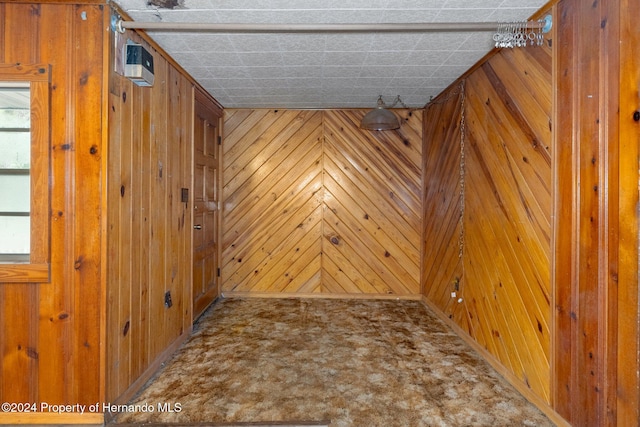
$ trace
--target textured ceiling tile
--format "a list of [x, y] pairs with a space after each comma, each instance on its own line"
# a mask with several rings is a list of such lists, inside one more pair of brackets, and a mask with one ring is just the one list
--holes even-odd
[[370, 51], [382, 51], [405, 50], [414, 50], [421, 40], [421, 33], [386, 33], [384, 34], [375, 34], [371, 39]]
[[544, 3], [537, 2], [533, 2], [530, 0], [503, 0], [500, 6], [504, 8], [518, 7], [533, 8], [537, 10], [538, 8], [544, 4]]
[[324, 56], [326, 55], [321, 52], [282, 52], [282, 59], [284, 66], [300, 66], [304, 65], [311, 66], [321, 66], [324, 62]]
[[225, 78], [217, 77], [217, 79], [222, 88], [229, 90], [236, 88], [257, 87], [254, 79]]
[[234, 78], [242, 79], [253, 78], [253, 69], [248, 67], [240, 66], [209, 66], [208, 70], [211, 76], [234, 76]]
[[450, 53], [451, 54], [443, 64], [445, 66], [458, 66], [463, 65], [469, 67], [476, 63], [476, 62], [486, 54], [486, 51], [470, 51], [461, 50]]
[[[397, 95], [406, 96], [413, 105], [423, 105], [462, 74], [494, 47], [491, 31], [478, 32], [454, 31], [415, 33], [383, 33], [375, 30], [367, 33], [219, 33], [180, 30], [176, 31], [150, 31], [148, 34], [226, 108], [267, 108], [276, 104], [280, 108], [333, 108], [358, 106], [370, 109], [380, 93], [393, 99]], [[134, 20], [141, 21], [174, 23], [233, 23], [237, 24], [382, 23], [516, 21], [526, 19], [545, 4], [546, 0], [220, 0], [182, 0], [179, 8], [167, 9], [153, 5], [150, 0], [113, 0]]]
[[405, 51], [387, 51], [385, 52], [370, 52], [367, 56], [364, 62], [364, 66], [394, 66], [397, 68], [401, 68], [402, 64], [406, 62], [411, 52]]
[[227, 52], [219, 52], [211, 51], [209, 52], [197, 52], [197, 55], [199, 55], [200, 63], [205, 65], [212, 66], [225, 66], [234, 67], [243, 66], [243, 63], [240, 57], [237, 53]]
[[253, 87], [243, 87], [239, 88], [229, 88], [224, 91], [228, 96], [237, 97], [243, 97], [260, 96], [262, 91]]
[[366, 88], [371, 88], [369, 87], [378, 88], [383, 88], [387, 86], [389, 82], [389, 79], [383, 78], [377, 78], [364, 77], [356, 79], [353, 87]]
[[188, 40], [182, 35], [177, 36], [164, 33], [164, 34], [149, 33], [154, 36], [159, 45], [164, 49], [171, 52], [182, 52], [190, 50], [190, 45]]
[[444, 63], [448, 59], [452, 52], [448, 50], [417, 50], [410, 53], [407, 59], [404, 64], [407, 65], [435, 65]]
[[231, 52], [235, 53], [238, 49], [233, 45], [229, 36], [222, 34], [215, 34], [207, 33], [203, 34], [189, 33], [174, 33], [163, 39], [175, 42], [179, 40], [183, 47], [182, 50], [197, 52]]
[[322, 34], [290, 34], [280, 34], [278, 41], [280, 48], [283, 52], [292, 52], [303, 51], [322, 52], [325, 50], [326, 40], [326, 35]]
[[504, 0], [447, 0], [444, 5], [443, 9], [479, 9], [483, 8], [494, 9], [499, 7]]
[[323, 70], [321, 67], [313, 66], [297, 66], [295, 67], [282, 67], [280, 70], [280, 74], [285, 76], [289, 78], [304, 78], [308, 77], [313, 78], [323, 78]]
[[331, 77], [340, 77], [344, 78], [353, 77], [360, 77], [362, 67], [356, 66], [324, 66], [323, 69], [323, 76], [328, 78]]
[[487, 8], [476, 8], [472, 9], [441, 9], [436, 20], [439, 22], [477, 22], [490, 21], [490, 17], [493, 12], [493, 9]]
[[323, 81], [323, 88], [332, 90], [337, 91], [349, 90], [350, 91], [356, 91], [356, 86], [361, 80], [356, 77], [341, 77], [327, 78], [327, 76], [324, 76]]
[[281, 50], [279, 41], [281, 36], [274, 34], [249, 35], [239, 34], [233, 34], [229, 35], [230, 44], [235, 48], [234, 50], [238, 52], [277, 52]]
[[242, 63], [246, 66], [272, 66], [276, 65], [280, 66], [284, 65], [281, 54], [277, 52], [261, 51], [255, 51], [251, 52], [243, 52], [238, 54]]
[[438, 16], [438, 9], [412, 9], [410, 10], [391, 10], [385, 13], [384, 18], [379, 22], [386, 23], [414, 23], [433, 22]]
[[504, 21], [513, 21], [512, 17], [516, 15], [521, 15], [525, 17], [516, 21], [526, 20], [538, 10], [535, 8], [515, 8], [511, 9], [495, 10], [490, 16], [490, 20], [499, 22]]
[[449, 76], [456, 75], [461, 75], [465, 73], [471, 66], [459, 65], [461, 66], [448, 66], [444, 65], [435, 70], [431, 77], [434, 78], [445, 78], [449, 79]]
[[252, 79], [252, 83], [258, 87], [272, 88], [276, 87], [287, 88], [289, 87], [290, 79], [282, 78], [271, 78], [267, 79]]
[[398, 68], [395, 74], [396, 77], [431, 77], [434, 73], [440, 66], [438, 65], [430, 65], [416, 66], [412, 65], [408, 66], [406, 65]]
[[366, 59], [368, 54], [365, 52], [347, 52], [333, 51], [324, 53], [324, 62], [327, 66], [334, 65], [338, 65], [353, 66], [362, 65]]

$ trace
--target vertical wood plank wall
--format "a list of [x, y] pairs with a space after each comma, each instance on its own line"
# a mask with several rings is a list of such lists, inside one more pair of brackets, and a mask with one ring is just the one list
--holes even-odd
[[[544, 46], [502, 50], [487, 60], [467, 76], [463, 83], [452, 87], [427, 107], [425, 129], [425, 185], [424, 294], [430, 302], [448, 316], [474, 340], [496, 358], [510, 372], [544, 401], [550, 403], [551, 311], [551, 228], [552, 198], [551, 174], [552, 60], [551, 37]], [[456, 297], [451, 296], [459, 279]], [[461, 126], [465, 140], [459, 139]]]
[[[90, 404], [103, 399], [102, 381], [103, 363], [102, 330], [104, 280], [101, 252], [104, 236], [102, 232], [102, 196], [104, 150], [103, 137], [103, 49], [107, 39], [105, 29], [107, 22], [104, 7], [96, 4], [45, 3], [40, 4], [1, 3], [0, 8], [0, 63], [51, 64], [50, 106], [51, 128], [50, 160], [51, 164], [51, 283], [0, 283], [0, 372], [0, 402], [47, 402], [53, 404]], [[98, 421], [85, 418], [86, 422]]]
[[574, 425], [637, 425], [639, 412], [638, 339], [638, 145], [640, 134], [638, 112], [640, 108], [638, 63], [640, 35], [637, 20], [639, 10], [637, 2], [619, 1], [585, 3], [577, 0], [564, 0], [558, 3], [558, 38], [563, 41], [557, 47], [557, 185], [559, 189], [556, 226], [558, 230], [555, 251], [559, 256], [555, 264], [556, 284], [555, 296], [557, 311], [554, 382], [557, 392], [554, 403], [557, 411]]
[[617, 388], [617, 399], [615, 403], [616, 417], [615, 424], [622, 426], [637, 423], [640, 418], [640, 376], [637, 371], [640, 364], [640, 314], [638, 277], [639, 243], [638, 210], [639, 199], [640, 121], [635, 113], [640, 111], [640, 28], [636, 19], [640, 14], [640, 2], [633, 0], [620, 0], [618, 13], [620, 17], [620, 68], [619, 72], [620, 90], [620, 109], [619, 146], [618, 150], [620, 178], [619, 185], [619, 203], [617, 215], [613, 212], [619, 223], [619, 250], [617, 310], [617, 340], [616, 381], [609, 381]]
[[356, 110], [312, 111], [264, 110], [225, 110], [223, 147], [223, 232], [222, 291], [227, 294], [249, 292], [255, 294], [365, 294], [407, 296], [419, 296], [422, 113], [402, 111], [403, 125], [399, 130], [390, 132], [370, 132], [359, 129], [358, 123], [366, 111]]
[[[192, 247], [192, 202], [181, 202], [181, 188], [192, 189], [192, 143], [194, 88], [192, 82], [143, 40], [132, 32], [126, 35], [153, 53], [155, 81], [153, 87], [140, 87], [111, 71], [109, 99], [108, 240], [107, 335], [107, 400], [112, 401], [121, 396], [132, 397], [126, 393], [133, 383], [148, 377], [150, 368], [163, 357], [166, 350], [173, 347], [190, 333], [192, 321], [191, 285], [192, 281], [191, 253]], [[167, 291], [171, 296], [172, 306], [164, 304]]]

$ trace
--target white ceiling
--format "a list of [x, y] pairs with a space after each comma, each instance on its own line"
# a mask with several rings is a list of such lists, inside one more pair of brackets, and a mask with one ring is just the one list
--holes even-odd
[[[492, 32], [368, 33], [227, 33], [148, 31], [150, 36], [226, 108], [313, 108], [367, 108], [375, 106], [379, 94], [390, 103], [398, 94], [409, 107], [421, 107], [455, 80], [494, 47]], [[135, 21], [261, 24], [313, 24], [459, 22], [496, 22], [526, 20], [545, 4], [545, 0], [112, 0]]]

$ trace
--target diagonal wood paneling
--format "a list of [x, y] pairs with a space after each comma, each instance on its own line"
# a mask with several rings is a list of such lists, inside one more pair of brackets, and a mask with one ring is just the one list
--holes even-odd
[[[467, 124], [465, 162], [465, 216], [464, 220], [465, 250], [464, 264], [465, 276], [465, 299], [470, 300], [477, 340], [494, 354], [513, 372], [539, 395], [549, 402], [550, 336], [550, 277], [551, 164], [550, 147], [551, 82], [550, 49], [530, 49], [528, 55], [522, 50], [500, 53], [468, 77], [465, 106]], [[532, 97], [531, 92], [542, 94]], [[528, 86], [532, 91], [523, 91]]]
[[339, 111], [226, 110], [223, 148], [224, 178], [222, 292], [287, 293], [361, 293], [419, 295], [421, 207], [421, 159], [422, 115], [404, 113], [407, 119], [398, 132], [367, 132], [359, 129], [358, 124], [365, 111], [357, 110]]
[[404, 295], [419, 293], [421, 205], [421, 114], [412, 114], [399, 130], [390, 132], [363, 132], [357, 126], [366, 111], [358, 110], [325, 111], [324, 185], [325, 189], [324, 201], [325, 205], [323, 259], [326, 268], [323, 272], [335, 292], [383, 293]]
[[[425, 296], [451, 318], [537, 395], [550, 403], [551, 231], [552, 195], [551, 190], [551, 172], [552, 52], [550, 43], [544, 46], [500, 51], [468, 75], [464, 83], [464, 98], [458, 97], [459, 86], [454, 86], [427, 108], [425, 130], [425, 231], [423, 279]], [[455, 298], [451, 297], [456, 277], [461, 277], [460, 291]], [[459, 123], [464, 123], [464, 147], [462, 162]], [[459, 180], [461, 162], [464, 170], [464, 181]], [[462, 182], [464, 196], [463, 205], [459, 199]], [[461, 213], [463, 218], [461, 231], [459, 221]], [[462, 241], [462, 258], [458, 258]]]
[[320, 292], [322, 189], [322, 113], [311, 111], [257, 110], [227, 110], [224, 129], [225, 135], [223, 147], [223, 196], [224, 202], [222, 275], [223, 291], [250, 292]]
[[461, 214], [461, 130], [460, 121], [462, 105], [462, 88], [458, 87], [442, 99], [430, 104], [425, 113], [424, 134], [428, 136], [425, 140], [424, 155], [424, 239], [422, 252], [424, 259], [422, 283], [424, 295], [466, 331], [473, 335], [464, 305], [459, 304], [456, 298], [451, 298], [451, 292], [456, 291], [456, 280], [458, 284], [457, 290], [461, 294], [463, 283], [462, 278], [461, 233], [462, 229]]

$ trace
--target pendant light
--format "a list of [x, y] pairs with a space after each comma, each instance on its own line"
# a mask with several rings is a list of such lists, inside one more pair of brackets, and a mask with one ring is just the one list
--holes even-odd
[[362, 129], [379, 131], [380, 130], [392, 130], [400, 128], [400, 122], [397, 116], [388, 108], [393, 108], [396, 104], [400, 103], [403, 107], [407, 108], [398, 95], [391, 106], [387, 106], [384, 102], [380, 94], [377, 101], [377, 107], [369, 112], [362, 118], [360, 126]]

